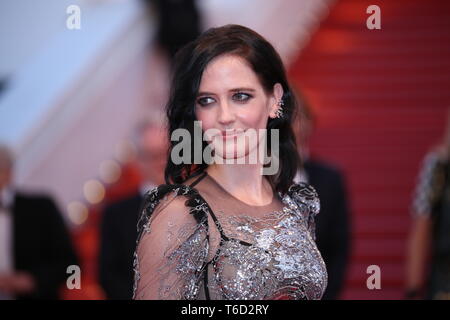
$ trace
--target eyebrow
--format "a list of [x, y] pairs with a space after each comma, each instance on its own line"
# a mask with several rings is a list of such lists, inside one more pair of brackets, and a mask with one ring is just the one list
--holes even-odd
[[[246, 91], [255, 92], [256, 90], [252, 88], [240, 87], [239, 88], [235, 88], [228, 90], [231, 92], [235, 92]], [[210, 95], [215, 95], [214, 93], [208, 92], [199, 92], [197, 96]]]

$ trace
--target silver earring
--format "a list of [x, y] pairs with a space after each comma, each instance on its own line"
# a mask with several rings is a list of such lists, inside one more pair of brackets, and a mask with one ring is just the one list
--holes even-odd
[[276, 118], [281, 118], [283, 115], [283, 109], [282, 107], [284, 106], [284, 102], [280, 99], [277, 104], [279, 107], [276, 112]]

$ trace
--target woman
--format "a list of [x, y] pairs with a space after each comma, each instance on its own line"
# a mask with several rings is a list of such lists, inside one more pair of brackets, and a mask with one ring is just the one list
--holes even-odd
[[410, 229], [406, 268], [406, 284], [405, 299], [423, 299], [450, 300], [450, 174], [450, 107], [447, 116], [447, 125], [446, 132], [441, 143], [430, 150], [425, 157], [418, 178], [411, 210], [413, 221]]
[[[169, 138], [177, 128], [195, 134], [194, 121], [201, 121], [202, 132], [217, 132], [207, 136], [200, 149], [202, 156], [210, 147], [214, 157], [225, 161], [208, 161], [202, 157], [201, 163], [193, 164], [196, 150], [193, 142], [190, 161], [174, 162], [174, 151], [179, 143], [172, 141], [165, 173], [167, 184], [155, 188], [147, 194], [141, 219], [138, 224], [139, 233], [135, 255], [135, 274], [134, 299], [320, 299], [325, 289], [327, 281], [326, 268], [315, 244], [314, 217], [319, 211], [319, 201], [316, 191], [309, 185], [292, 183], [300, 162], [291, 125], [296, 105], [285, 75], [280, 57], [268, 42], [254, 31], [239, 25], [228, 25], [210, 29], [177, 53], [170, 96], [167, 106]], [[261, 175], [265, 166], [263, 161], [252, 162], [246, 161], [262, 147], [272, 156], [272, 162], [276, 162], [274, 142], [262, 135], [243, 144], [240, 138], [250, 131], [279, 130], [279, 155], [278, 170], [273, 175]], [[228, 160], [246, 160], [238, 164]]]

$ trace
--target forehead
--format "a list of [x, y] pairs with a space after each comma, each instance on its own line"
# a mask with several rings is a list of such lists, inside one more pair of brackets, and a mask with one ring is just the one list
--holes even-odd
[[251, 87], [255, 89], [261, 88], [261, 87], [258, 77], [249, 65], [246, 60], [236, 55], [224, 55], [217, 57], [210, 62], [203, 73], [200, 85], [200, 91], [217, 91], [231, 89], [239, 87]]

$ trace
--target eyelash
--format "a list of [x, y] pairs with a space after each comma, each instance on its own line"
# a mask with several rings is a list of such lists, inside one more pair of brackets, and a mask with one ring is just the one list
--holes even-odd
[[[242, 92], [236, 92], [237, 93], [233, 94], [233, 97], [240, 96], [245, 96], [245, 98], [243, 99], [236, 99], [238, 102], [243, 103], [247, 102], [249, 100], [253, 97], [252, 95]], [[204, 100], [209, 99], [213, 99], [210, 97], [202, 97], [198, 99], [197, 102], [200, 106], [206, 106], [210, 104], [211, 103], [204, 103]]]
[[243, 95], [247, 97], [244, 99], [238, 99], [238, 101], [245, 102], [251, 99], [252, 97], [252, 95], [242, 92], [238, 92], [234, 95], [232, 96]]

